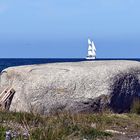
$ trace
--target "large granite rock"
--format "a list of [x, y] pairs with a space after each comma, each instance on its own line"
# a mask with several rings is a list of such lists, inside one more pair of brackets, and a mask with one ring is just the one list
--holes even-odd
[[140, 63], [135, 61], [87, 61], [85, 62], [61, 63], [48, 64], [27, 66], [11, 67], [4, 70], [1, 74], [0, 87], [0, 91], [2, 91], [7, 87], [13, 87], [16, 92], [12, 100], [10, 108], [11, 111], [19, 111], [34, 112], [44, 114], [54, 113], [57, 111], [63, 111], [67, 110], [77, 112], [93, 112], [102, 110], [107, 107], [111, 108], [114, 112], [125, 112], [129, 111], [132, 101], [134, 97], [138, 97], [140, 93]]

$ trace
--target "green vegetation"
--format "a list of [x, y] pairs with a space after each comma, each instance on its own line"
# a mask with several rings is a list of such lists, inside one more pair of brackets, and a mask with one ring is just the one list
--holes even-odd
[[2, 126], [0, 126], [0, 140], [5, 140], [5, 134], [6, 128]]
[[133, 101], [130, 112], [133, 113], [140, 114], [140, 98], [138, 97], [139, 98], [135, 98]]
[[5, 131], [9, 129], [15, 132], [15, 131], [19, 134], [15, 140], [23, 140], [24, 138], [22, 134], [23, 134], [26, 129], [30, 133], [29, 138], [29, 140], [81, 140], [85, 139], [89, 140], [100, 139], [106, 139], [111, 138], [115, 135], [107, 132], [104, 130], [114, 130], [122, 132], [123, 130], [124, 132], [127, 127], [127, 132], [138, 131], [140, 130], [140, 116], [139, 116], [135, 114], [121, 114], [123, 115], [111, 114], [112, 113], [107, 114], [101, 113], [103, 114], [73, 114], [66, 112], [68, 113], [57, 113], [56, 115], [44, 116], [36, 115], [32, 113], [25, 113], [5, 112], [0, 112], [0, 140], [4, 140], [5, 138]]
[[[27, 129], [30, 134], [29, 139], [32, 140], [60, 140], [79, 139], [79, 140], [84, 138], [91, 139], [101, 138], [106, 137], [106, 138], [111, 136], [112, 135], [108, 133], [103, 131], [100, 129], [96, 128], [92, 128], [91, 124], [93, 119], [94, 120], [96, 119], [91, 117], [88, 118], [88, 115], [77, 114], [73, 114], [67, 113], [59, 114], [52, 116], [43, 116], [26, 113], [5, 112], [1, 112], [0, 114], [1, 130], [1, 139], [4, 139], [4, 136], [6, 129], [10, 128], [12, 131], [17, 131], [18, 129], [18, 133], [23, 133], [21, 132]], [[22, 136], [21, 135], [17, 138], [22, 140]], [[6, 126], [5, 124], [6, 121]]]

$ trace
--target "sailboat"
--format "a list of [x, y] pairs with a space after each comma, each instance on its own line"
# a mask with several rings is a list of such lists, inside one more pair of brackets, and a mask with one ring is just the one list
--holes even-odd
[[94, 44], [94, 42], [89, 39], [88, 40], [88, 54], [86, 58], [87, 59], [92, 60], [96, 59], [96, 48]]

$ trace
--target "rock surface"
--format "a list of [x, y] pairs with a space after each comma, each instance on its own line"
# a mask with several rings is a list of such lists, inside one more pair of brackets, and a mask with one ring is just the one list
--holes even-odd
[[87, 61], [83, 62], [61, 63], [47, 64], [26, 66], [12, 67], [6, 69], [1, 73], [0, 86], [1, 93], [5, 88], [9, 87], [13, 87], [16, 92], [12, 100], [10, 108], [11, 111], [19, 111], [34, 112], [42, 114], [56, 113], [54, 112], [58, 111], [63, 111], [67, 110], [77, 112], [93, 112], [102, 110], [109, 106], [113, 111], [121, 113], [122, 112], [126, 112], [130, 110], [130, 107], [134, 97], [139, 97], [140, 93], [140, 62], [134, 61], [120, 61]]

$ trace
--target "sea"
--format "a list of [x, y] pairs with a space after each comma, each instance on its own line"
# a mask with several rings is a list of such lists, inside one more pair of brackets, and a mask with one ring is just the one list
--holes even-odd
[[[59, 63], [59, 62], [63, 63], [68, 62], [76, 62], [85, 61], [90, 61], [85, 59], [85, 58], [1, 58], [0, 61], [0, 72], [4, 69], [9, 67], [18, 66], [25, 65], [40, 64], [55, 63]], [[93, 61], [98, 61], [105, 60], [103, 61], [116, 60], [129, 60], [136, 61], [140, 61], [140, 58], [130, 59], [132, 58], [124, 58], [126, 59], [120, 58], [113, 58], [115, 59], [110, 58], [106, 59], [102, 58], [99, 58]]]

